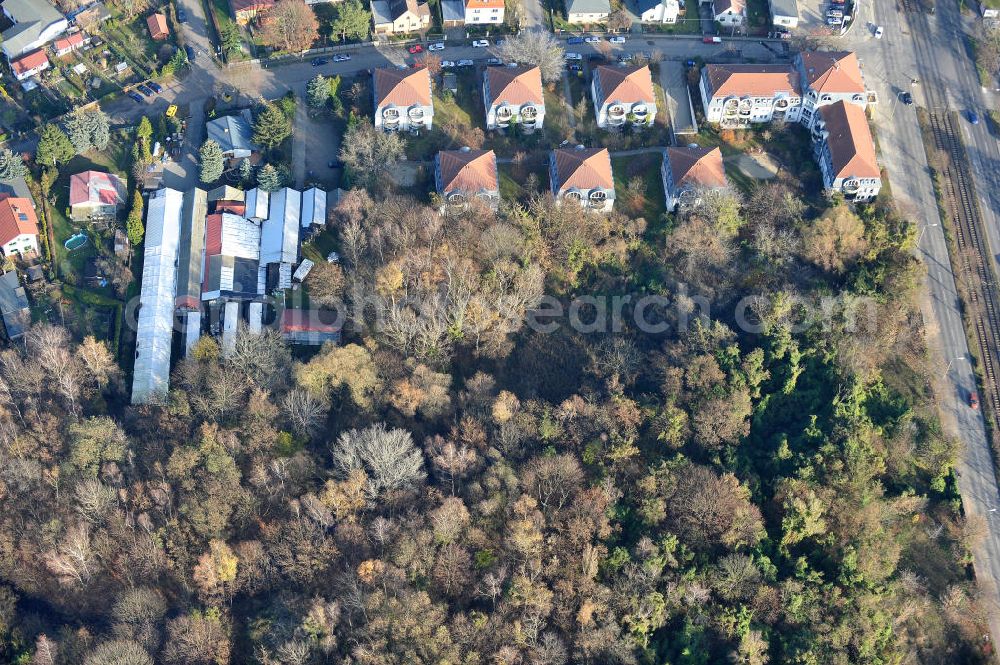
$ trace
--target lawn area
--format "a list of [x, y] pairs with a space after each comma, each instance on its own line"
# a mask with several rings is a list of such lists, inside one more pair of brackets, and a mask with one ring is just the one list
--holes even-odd
[[[91, 230], [84, 230], [90, 238], [85, 246], [71, 252], [63, 246], [67, 239], [81, 229], [81, 225], [69, 219], [69, 182], [72, 174], [91, 169], [124, 174], [123, 170], [118, 167], [115, 159], [107, 154], [91, 150], [86, 156], [77, 156], [61, 168], [58, 178], [52, 188], [56, 198], [55, 205], [49, 207], [50, 221], [52, 225], [55, 244], [52, 248], [54, 263], [57, 273], [61, 279], [72, 281], [80, 279], [88, 259], [96, 254], [95, 235]], [[120, 150], [124, 152], [124, 141], [113, 141], [110, 145], [118, 145]]]
[[677, 23], [673, 24], [645, 24], [643, 27], [644, 32], [673, 35], [688, 34], [701, 34], [701, 28], [700, 21], [695, 11], [694, 18], [687, 18], [679, 15]]
[[665, 196], [661, 177], [662, 155], [655, 152], [636, 156], [612, 158], [612, 165], [616, 194], [616, 209], [632, 216], [643, 216], [649, 225], [656, 225], [665, 214]]

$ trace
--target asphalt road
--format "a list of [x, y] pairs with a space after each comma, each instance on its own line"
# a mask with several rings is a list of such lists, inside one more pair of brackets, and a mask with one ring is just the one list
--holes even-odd
[[[927, 269], [927, 294], [924, 310], [930, 348], [937, 358], [936, 394], [945, 429], [964, 442], [957, 476], [966, 514], [980, 516], [988, 526], [987, 536], [973, 549], [975, 572], [989, 615], [990, 632], [1000, 639], [1000, 510], [1000, 499], [992, 456], [981, 413], [968, 407], [969, 394], [976, 389], [955, 281], [914, 108], [898, 102], [902, 91], [911, 91], [916, 104], [928, 108], [965, 111], [985, 108], [989, 94], [980, 88], [973, 64], [965, 50], [965, 23], [955, 3], [938, 2], [935, 14], [901, 12], [893, 0], [875, 0], [858, 11], [858, 23], [842, 45], [855, 50], [864, 63], [867, 84], [879, 92], [881, 101], [876, 114], [880, 147], [894, 196], [907, 214], [919, 223], [919, 251]], [[997, 188], [1000, 183], [1000, 166], [996, 140], [989, 135], [984, 121], [975, 126], [964, 121], [962, 134], [973, 165], [984, 225], [992, 247], [1000, 247]], [[877, 41], [872, 34], [876, 25], [884, 27], [884, 38]]]

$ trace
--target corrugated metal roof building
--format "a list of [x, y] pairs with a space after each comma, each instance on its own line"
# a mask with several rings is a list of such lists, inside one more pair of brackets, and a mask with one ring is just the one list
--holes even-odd
[[168, 391], [173, 327], [176, 274], [183, 196], [181, 191], [165, 188], [153, 192], [148, 202], [143, 270], [138, 318], [136, 354], [133, 373], [132, 403], [146, 403]]

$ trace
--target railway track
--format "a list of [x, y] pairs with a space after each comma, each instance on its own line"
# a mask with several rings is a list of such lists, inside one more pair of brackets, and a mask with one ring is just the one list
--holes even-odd
[[984, 402], [988, 404], [995, 422], [1000, 422], [1000, 384], [997, 379], [997, 368], [1000, 361], [1000, 296], [991, 266], [992, 260], [990, 250], [981, 230], [980, 212], [964, 145], [957, 133], [955, 113], [941, 110], [930, 110], [928, 114], [928, 122], [935, 147], [946, 155], [946, 166], [942, 174], [941, 185], [945, 208], [952, 220], [957, 247], [956, 262], [967, 285], [966, 315], [975, 333], [983, 375]]

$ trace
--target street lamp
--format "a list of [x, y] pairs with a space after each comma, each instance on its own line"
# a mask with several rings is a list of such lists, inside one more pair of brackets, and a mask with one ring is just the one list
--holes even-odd
[[946, 378], [950, 372], [950, 368], [954, 362], [967, 360], [964, 356], [959, 356], [959, 357], [951, 359], [948, 364], [945, 372], [942, 378]]
[[922, 238], [928, 227], [936, 227], [940, 225], [937, 222], [932, 224], [926, 224], [922, 225], [921, 230], [916, 243], [919, 248]]

